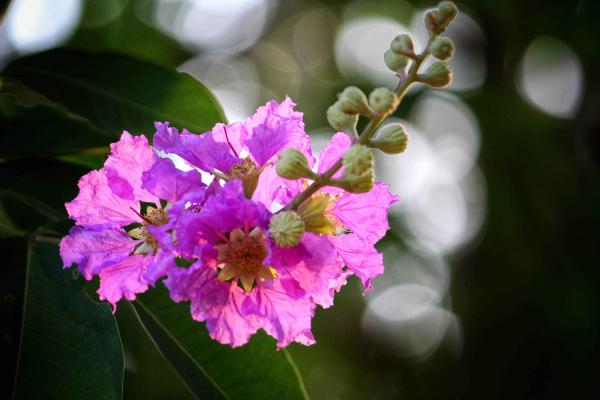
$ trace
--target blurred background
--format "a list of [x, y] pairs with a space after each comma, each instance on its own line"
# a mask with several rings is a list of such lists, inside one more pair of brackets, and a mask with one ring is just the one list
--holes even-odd
[[[318, 343], [310, 348], [291, 346], [312, 399], [509, 399], [600, 398], [600, 234], [600, 135], [600, 44], [600, 3], [593, 1], [475, 0], [456, 3], [461, 11], [446, 33], [456, 44], [453, 85], [440, 92], [420, 87], [412, 90], [392, 119], [406, 124], [410, 139], [409, 149], [400, 156], [378, 155], [378, 179], [389, 183], [402, 200], [391, 209], [391, 230], [379, 247], [385, 254], [386, 273], [373, 282], [374, 290], [364, 296], [356, 279], [337, 296], [335, 308], [317, 311], [313, 329]], [[287, 94], [295, 100], [318, 152], [332, 134], [324, 112], [344, 87], [353, 83], [366, 91], [381, 85], [395, 87], [395, 77], [384, 67], [383, 54], [396, 33], [411, 32], [419, 49], [424, 42], [423, 9], [437, 5], [432, 1], [376, 0], [330, 1], [212, 0], [12, 0], [0, 28], [0, 68], [16, 58], [60, 46], [125, 53], [189, 73], [207, 85], [219, 99], [230, 121], [242, 120], [271, 98], [281, 100]], [[122, 307], [117, 315], [125, 345], [126, 367], [125, 398], [192, 398], [138, 326], [127, 307]]]

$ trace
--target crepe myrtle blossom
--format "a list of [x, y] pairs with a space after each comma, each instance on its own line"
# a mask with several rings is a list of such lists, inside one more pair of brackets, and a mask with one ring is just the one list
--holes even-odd
[[[288, 148], [295, 148], [303, 152], [312, 160], [309, 138], [305, 131], [301, 113], [294, 110], [295, 105], [289, 97], [280, 103], [272, 100], [257, 109], [256, 113], [245, 120], [227, 125], [218, 123], [211, 131], [201, 135], [195, 135], [185, 129], [179, 134], [176, 128], [169, 127], [169, 123], [156, 123], [157, 131], [153, 140], [155, 148], [165, 152], [177, 154], [190, 164], [223, 180], [242, 179], [245, 196], [269, 205], [285, 180], [276, 174], [273, 164], [281, 150]], [[287, 186], [294, 185], [295, 181], [288, 181]]]
[[193, 255], [196, 261], [188, 268], [176, 268], [171, 271], [165, 282], [174, 301], [191, 301], [191, 314], [195, 320], [206, 322], [210, 336], [222, 343], [235, 347], [244, 345], [259, 328], [276, 339], [278, 347], [286, 346], [292, 342], [308, 345], [315, 342], [310, 329], [316, 304], [329, 305], [332, 301], [332, 282], [345, 281], [345, 275], [337, 263], [333, 246], [327, 237], [312, 233], [306, 233], [298, 245], [291, 248], [277, 247], [268, 235], [269, 221], [273, 215], [263, 203], [245, 198], [242, 179], [233, 179], [215, 194], [207, 198], [200, 210], [184, 210], [180, 217], [182, 222], [177, 228], [177, 237], [185, 236], [187, 240], [178, 241], [179, 251], [183, 254]]
[[[365, 193], [349, 193], [339, 188], [328, 186], [321, 189], [299, 207], [297, 212], [305, 224], [305, 230], [326, 235], [334, 247], [340, 264], [346, 266], [349, 272], [358, 276], [361, 280], [366, 290], [372, 290], [370, 280], [384, 272], [383, 255], [376, 250], [374, 246], [385, 234], [389, 228], [388, 213], [390, 206], [400, 198], [390, 194], [388, 185], [376, 181], [372, 189]], [[352, 139], [346, 134], [338, 131], [318, 156], [316, 173], [321, 174], [326, 171], [352, 147]], [[284, 204], [289, 202], [299, 192], [297, 183], [279, 192], [278, 201]], [[342, 167], [332, 178], [339, 178], [345, 175]], [[299, 180], [304, 182], [303, 188], [308, 185], [308, 180]], [[314, 167], [307, 156], [311, 167]]]
[[109, 301], [115, 310], [118, 301], [122, 298], [133, 300], [137, 294], [147, 290], [148, 285], [152, 285], [174, 265], [174, 259], [171, 252], [162, 248], [152, 232], [169, 221], [164, 202], [173, 202], [193, 194], [199, 195], [205, 190], [198, 171], [184, 172], [176, 169], [170, 160], [158, 158], [144, 136], [133, 136], [124, 131], [119, 141], [111, 145], [111, 152], [102, 169], [92, 171], [79, 179], [79, 193], [75, 199], [65, 205], [70, 217], [76, 224], [60, 244], [60, 252], [65, 268], [77, 263], [78, 270], [87, 281], [98, 275], [100, 279], [99, 295], [101, 299]]

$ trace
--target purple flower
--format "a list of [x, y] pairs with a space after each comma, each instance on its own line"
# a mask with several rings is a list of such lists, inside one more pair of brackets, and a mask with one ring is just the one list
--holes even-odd
[[176, 233], [189, 239], [178, 241], [181, 254], [193, 254], [197, 260], [187, 269], [179, 268], [172, 271], [165, 282], [174, 301], [190, 301], [193, 319], [206, 322], [211, 337], [222, 343], [236, 347], [245, 344], [254, 333], [261, 328], [276, 339], [280, 348], [295, 341], [306, 345], [315, 343], [310, 328], [316, 304], [329, 302], [332, 280], [339, 281], [342, 272], [338, 265], [333, 247], [327, 237], [307, 233], [300, 244], [292, 248], [287, 249], [276, 247], [267, 235], [269, 220], [272, 214], [263, 204], [246, 198], [241, 181], [237, 179], [229, 182], [219, 191], [206, 200], [199, 211], [184, 210]]
[[136, 294], [143, 292], [175, 264], [172, 252], [163, 250], [153, 233], [159, 227], [167, 224], [169, 220], [166, 210], [162, 208], [160, 200], [174, 202], [191, 193], [204, 190], [197, 171], [183, 172], [175, 169], [170, 160], [158, 158], [144, 136], [134, 137], [125, 131], [118, 142], [111, 145], [111, 153], [102, 169], [92, 171], [81, 178], [78, 184], [80, 191], [77, 197], [65, 205], [69, 215], [77, 224], [60, 243], [60, 252], [65, 268], [77, 263], [79, 271], [87, 281], [97, 274], [101, 278], [98, 293], [101, 299], [109, 301], [114, 307], [121, 298], [133, 300]]
[[[294, 111], [295, 104], [287, 97], [281, 104], [271, 101], [259, 108], [255, 114], [244, 121], [227, 125], [217, 124], [211, 131], [201, 135], [195, 135], [184, 129], [180, 135], [175, 128], [169, 127], [168, 123], [156, 123], [157, 132], [154, 138], [154, 144], [157, 149], [170, 153], [177, 154], [193, 166], [209, 173], [213, 173], [227, 180], [239, 178], [243, 179], [246, 196], [269, 206], [285, 181], [276, 174], [273, 162], [281, 150], [291, 147], [301, 150], [312, 160], [309, 136], [305, 133], [302, 118], [302, 113]], [[293, 181], [288, 181], [286, 185], [294, 185]]]

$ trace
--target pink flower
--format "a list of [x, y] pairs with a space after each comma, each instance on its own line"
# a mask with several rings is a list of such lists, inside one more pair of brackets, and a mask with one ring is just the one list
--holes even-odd
[[177, 234], [194, 240], [179, 243], [182, 254], [193, 254], [197, 260], [188, 269], [178, 269], [171, 272], [165, 283], [175, 301], [190, 301], [193, 319], [206, 322], [211, 337], [222, 343], [236, 347], [245, 344], [254, 333], [261, 328], [276, 339], [279, 347], [285, 346], [295, 341], [306, 345], [315, 343], [310, 328], [317, 299], [329, 296], [329, 279], [339, 278], [342, 273], [336, 261], [333, 247], [327, 238], [312, 234], [306, 234], [299, 245], [289, 249], [279, 248], [268, 237], [268, 225], [271, 214], [262, 203], [247, 199], [244, 195], [241, 181], [237, 179], [229, 182], [216, 194], [208, 198], [199, 211], [183, 212]]
[[[204, 190], [198, 172], [183, 172], [175, 169], [170, 160], [158, 159], [144, 136], [133, 137], [125, 131], [118, 142], [111, 145], [111, 153], [102, 169], [93, 171], [83, 176], [79, 182], [80, 191], [77, 197], [66, 205], [69, 216], [77, 223], [60, 243], [60, 252], [65, 268], [78, 263], [78, 270], [87, 281], [97, 274], [101, 278], [98, 293], [101, 299], [109, 301], [114, 307], [121, 298], [133, 300], [137, 294], [145, 291], [173, 265], [174, 261], [172, 253], [161, 248], [153, 235], [152, 230], [167, 223], [169, 219], [159, 200], [176, 201], [186, 193]], [[142, 202], [151, 204], [142, 207]]]

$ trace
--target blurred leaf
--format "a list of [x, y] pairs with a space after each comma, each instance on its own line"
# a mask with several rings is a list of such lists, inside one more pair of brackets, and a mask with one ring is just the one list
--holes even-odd
[[123, 359], [118, 330], [109, 305], [96, 303], [90, 299], [83, 289], [82, 279], [73, 279], [71, 273], [62, 270], [57, 246], [49, 243], [30, 243], [28, 247], [27, 270], [22, 338], [14, 394], [16, 399], [37, 398], [116, 399], [121, 398], [123, 373]]
[[117, 136], [108, 133], [91, 124], [86, 120], [70, 114], [56, 107], [49, 105], [39, 105], [32, 107], [24, 107], [19, 105], [15, 97], [8, 95], [0, 95], [0, 157], [16, 156], [38, 154], [63, 154], [77, 152], [84, 150], [91, 151], [100, 151], [106, 155], [108, 143], [116, 140]]
[[166, 288], [160, 284], [151, 294], [142, 295], [133, 304], [143, 325], [160, 350], [192, 392], [200, 399], [283, 399], [308, 399], [302, 379], [287, 350], [276, 351], [274, 340], [261, 333], [254, 337], [248, 345], [234, 349], [219, 343], [209, 337], [204, 326], [192, 320], [188, 304], [182, 303], [177, 304], [170, 299]]
[[168, 121], [178, 128], [186, 128], [197, 133], [201, 133], [208, 130], [217, 122], [224, 120], [223, 112], [215, 99], [204, 86], [189, 75], [123, 55], [106, 53], [94, 54], [71, 50], [59, 49], [20, 59], [9, 65], [5, 71], [5, 75], [19, 80], [51, 100], [64, 105], [71, 111], [86, 118], [103, 130], [116, 133], [126, 130], [139, 134], [154, 132], [154, 121]]

